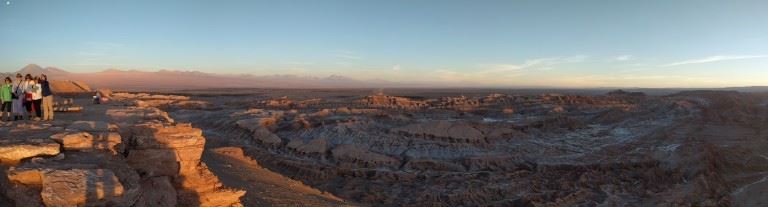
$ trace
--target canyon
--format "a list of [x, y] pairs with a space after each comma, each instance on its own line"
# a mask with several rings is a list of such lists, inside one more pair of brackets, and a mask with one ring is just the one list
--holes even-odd
[[761, 206], [768, 203], [763, 195], [768, 189], [768, 94], [727, 91], [687, 91], [665, 95], [649, 95], [638, 92], [615, 91], [603, 94], [525, 93], [486, 89], [456, 91], [419, 89], [235, 89], [224, 92], [212, 89], [179, 91], [168, 93], [113, 93], [108, 104], [94, 105], [84, 96], [72, 96], [85, 109], [80, 113], [62, 113], [54, 122], [5, 122], [0, 129], [0, 157], [4, 173], [0, 183], [5, 202], [19, 206], [444, 206]]

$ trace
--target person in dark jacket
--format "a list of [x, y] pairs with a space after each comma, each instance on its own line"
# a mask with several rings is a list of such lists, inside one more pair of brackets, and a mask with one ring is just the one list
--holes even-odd
[[45, 121], [52, 121], [54, 117], [53, 103], [54, 99], [53, 98], [53, 94], [51, 90], [49, 80], [48, 82], [47, 77], [45, 74], [41, 74], [40, 78], [40, 82], [42, 93], [43, 98], [42, 99], [42, 110], [43, 116], [42, 120]]

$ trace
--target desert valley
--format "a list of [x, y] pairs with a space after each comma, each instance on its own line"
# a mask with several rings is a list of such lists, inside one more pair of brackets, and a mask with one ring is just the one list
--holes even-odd
[[632, 91], [561, 90], [354, 88], [297, 89], [261, 88], [168, 90], [163, 92], [109, 91], [103, 84], [99, 89], [112, 100], [99, 106], [90, 102], [94, 90], [87, 81], [68, 81], [71, 75], [62, 77], [53, 86], [61, 99], [72, 98], [82, 111], [57, 114], [57, 120], [50, 122], [21, 121], [1, 123], [0, 131], [0, 157], [2, 169], [0, 204], [22, 206], [544, 206], [763, 206], [768, 203], [768, 140], [768, 93], [721, 90], [693, 90], [650, 94]]
[[502, 207], [768, 207], [768, 15], [768, 1], [744, 0], [716, 1], [684, 0], [613, 1], [451, 0], [249, 0], [245, 1], [155, 0], [106, 1], [88, 0], [1, 0], [0, 5], [0, 207]]

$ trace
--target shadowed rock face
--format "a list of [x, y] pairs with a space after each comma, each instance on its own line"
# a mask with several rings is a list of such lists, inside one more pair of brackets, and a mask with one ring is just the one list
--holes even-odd
[[244, 146], [245, 153], [269, 168], [346, 199], [382, 206], [623, 206], [736, 205], [751, 206], [768, 202], [756, 194], [765, 190], [764, 180], [768, 167], [768, 160], [761, 156], [768, 153], [765, 141], [768, 112], [764, 104], [767, 96], [758, 94], [692, 92], [662, 96], [651, 96], [629, 93], [613, 93], [603, 96], [585, 96], [554, 94], [528, 95], [485, 94], [402, 96], [333, 94], [326, 96], [304, 95], [294, 98], [265, 94], [232, 98], [212, 95], [199, 99], [209, 101], [215, 110], [184, 109], [170, 112], [175, 119], [189, 122], [225, 139], [214, 140], [214, 144]]
[[76, 206], [89, 205], [93, 206], [104, 205], [111, 202], [115, 203], [112, 199], [121, 197], [124, 192], [124, 188], [116, 176], [110, 170], [102, 169], [75, 169], [71, 170], [54, 170], [46, 172], [42, 175], [42, 184], [43, 188], [40, 195], [45, 205], [50, 206]]
[[142, 181], [141, 184], [142, 189], [146, 189], [140, 195], [138, 200], [135, 205], [138, 206], [147, 206], [168, 207], [172, 207], [177, 206], [177, 193], [174, 187], [170, 178], [166, 176], [160, 177], [153, 177]]

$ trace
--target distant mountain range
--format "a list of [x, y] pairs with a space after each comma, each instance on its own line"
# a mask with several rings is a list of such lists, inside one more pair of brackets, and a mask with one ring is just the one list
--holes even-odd
[[52, 67], [44, 67], [34, 64], [30, 64], [13, 73], [4, 73], [3, 76], [11, 76], [17, 73], [34, 75], [45, 74], [52, 80], [74, 80], [83, 81], [96, 88], [108, 88], [120, 90], [163, 90], [186, 89], [227, 88], [386, 88], [409, 87], [423, 87], [423, 85], [401, 83], [382, 80], [360, 80], [338, 75], [332, 75], [324, 78], [290, 75], [271, 75], [265, 76], [243, 75], [224, 75], [192, 71], [180, 71], [162, 70], [155, 72], [149, 72], [133, 70], [124, 70], [110, 69], [99, 72], [85, 73], [75, 73]]
[[[118, 90], [141, 90], [145, 91], [187, 89], [236, 88], [464, 88], [478, 88], [464, 85], [429, 82], [421, 83], [413, 83], [397, 82], [377, 79], [369, 80], [360, 80], [338, 75], [333, 75], [326, 77], [315, 77], [291, 75], [269, 75], [265, 76], [243, 75], [225, 75], [192, 71], [181, 71], [163, 70], [152, 72], [129, 70], [108, 69], [100, 72], [84, 73], [75, 73], [53, 67], [44, 67], [34, 64], [30, 64], [13, 73], [0, 73], [0, 77], [12, 76], [17, 73], [38, 75], [45, 74], [52, 80], [61, 80], [82, 81], [95, 88], [108, 88]], [[673, 93], [686, 90], [727, 90], [745, 92], [768, 92], [768, 86], [749, 86], [747, 87], [710, 88], [628, 88], [627, 91], [637, 91], [655, 95], [660, 95]], [[587, 88], [598, 93], [602, 93], [621, 88]], [[584, 90], [582, 89], [567, 89], [549, 88], [548, 91], [561, 91]], [[521, 90], [535, 89], [537, 88], [521, 88]]]

